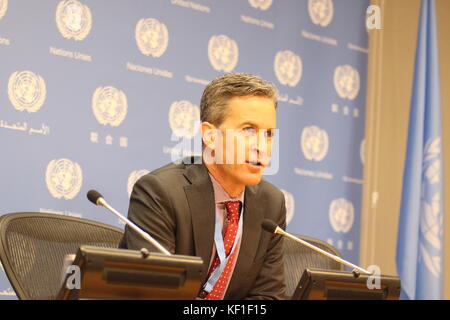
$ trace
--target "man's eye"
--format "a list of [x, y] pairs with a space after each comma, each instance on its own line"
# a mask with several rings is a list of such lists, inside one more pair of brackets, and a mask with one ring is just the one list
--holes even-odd
[[254, 135], [256, 134], [256, 130], [254, 128], [250, 127], [247, 127], [242, 129], [243, 134], [248, 135]]
[[275, 134], [275, 130], [267, 130], [265, 133], [266, 137], [271, 138], [273, 138]]

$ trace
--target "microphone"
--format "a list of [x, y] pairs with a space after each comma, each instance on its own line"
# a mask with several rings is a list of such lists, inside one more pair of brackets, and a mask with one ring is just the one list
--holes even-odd
[[353, 274], [358, 278], [360, 272], [371, 275], [372, 273], [343, 259], [313, 245], [308, 242], [301, 239], [285, 231], [278, 226], [273, 220], [265, 219], [262, 223], [262, 228], [266, 231], [271, 233], [278, 234], [285, 236], [310, 248], [328, 257], [335, 261], [351, 267], [353, 268]]
[[162, 253], [171, 256], [169, 255], [173, 255], [158, 242], [152, 237], [141, 229], [131, 221], [124, 216], [118, 212], [107, 203], [103, 197], [97, 190], [91, 190], [87, 192], [87, 197], [93, 204], [104, 207], [110, 211], [118, 217], [122, 221], [143, 237], [143, 238], [149, 242], [158, 249]]
[[267, 219], [265, 219], [262, 223], [262, 228], [270, 233], [280, 234], [280, 231], [278, 230], [279, 228], [282, 232], [282, 229], [278, 227], [278, 226], [274, 221]]

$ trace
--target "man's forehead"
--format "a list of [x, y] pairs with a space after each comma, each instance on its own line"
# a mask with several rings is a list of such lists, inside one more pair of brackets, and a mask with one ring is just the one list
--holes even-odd
[[272, 99], [259, 97], [260, 98], [233, 100], [229, 105], [225, 122], [233, 122], [234, 125], [240, 125], [249, 124], [260, 127], [272, 128], [276, 126], [276, 110]]

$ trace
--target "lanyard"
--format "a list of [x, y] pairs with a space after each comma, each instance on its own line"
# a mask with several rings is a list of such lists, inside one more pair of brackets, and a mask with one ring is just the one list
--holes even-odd
[[210, 292], [219, 278], [227, 263], [229, 258], [234, 250], [235, 250], [241, 236], [242, 232], [243, 225], [243, 221], [242, 216], [243, 206], [242, 206], [240, 215], [239, 219], [238, 230], [234, 242], [233, 246], [228, 257], [226, 257], [223, 240], [222, 230], [221, 225], [218, 218], [216, 213], [215, 226], [215, 232], [214, 237], [216, 248], [217, 253], [219, 257], [220, 263], [212, 273], [208, 280], [205, 284], [203, 289], [208, 292]]

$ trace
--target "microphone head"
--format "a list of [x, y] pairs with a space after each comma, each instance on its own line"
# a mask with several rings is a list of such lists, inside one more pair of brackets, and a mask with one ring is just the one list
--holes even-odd
[[99, 198], [103, 198], [103, 197], [98, 191], [94, 190], [89, 190], [87, 194], [87, 197], [89, 200], [90, 201], [96, 205], [98, 205], [97, 202]]
[[262, 223], [262, 228], [266, 231], [272, 233], [277, 233], [275, 232], [278, 226], [275, 222], [269, 219], [265, 219]]

